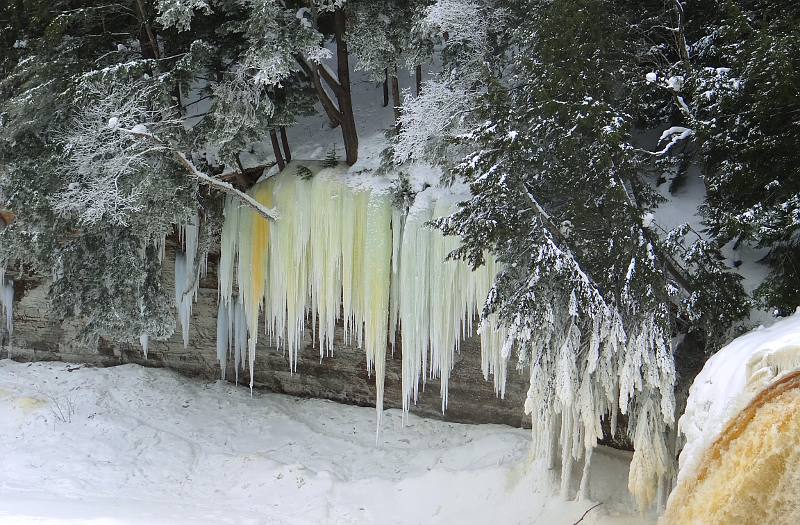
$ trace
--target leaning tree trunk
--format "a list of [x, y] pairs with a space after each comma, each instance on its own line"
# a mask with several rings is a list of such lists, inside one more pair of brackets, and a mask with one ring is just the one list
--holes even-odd
[[274, 128], [270, 130], [270, 137], [274, 155], [279, 169], [281, 172], [286, 168], [286, 163], [281, 152], [280, 146], [277, 134]]
[[[350, 166], [356, 163], [358, 156], [358, 137], [353, 110], [349, 69], [349, 51], [344, 37], [346, 29], [346, 16], [343, 10], [339, 9], [334, 13], [335, 35], [335, 40], [337, 47], [337, 72], [336, 76], [322, 64], [312, 64], [304, 55], [296, 55], [297, 62], [310, 79], [325, 112], [333, 127], [341, 126], [346, 155], [346, 161]], [[336, 104], [323, 85], [323, 81], [328, 86], [335, 97]]]
[[352, 165], [358, 160], [358, 138], [353, 109], [349, 69], [349, 52], [344, 36], [346, 29], [346, 16], [343, 9], [339, 9], [334, 13], [335, 29], [335, 39], [337, 46], [337, 66], [338, 82], [341, 89], [337, 91], [337, 96], [341, 118], [340, 122], [345, 148], [347, 164]]
[[394, 121], [395, 129], [399, 134], [401, 127], [400, 120], [401, 102], [400, 98], [399, 81], [397, 75], [397, 68], [394, 66], [391, 78], [391, 87], [393, 103]]
[[389, 103], [389, 83], [388, 68], [384, 68], [383, 92], [383, 107], [387, 107]]
[[281, 140], [283, 148], [285, 162], [287, 163], [291, 162], [292, 158], [286, 129], [284, 126], [280, 126], [280, 132]]

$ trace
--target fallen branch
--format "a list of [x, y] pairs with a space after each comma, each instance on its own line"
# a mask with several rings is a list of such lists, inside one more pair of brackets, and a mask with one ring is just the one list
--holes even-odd
[[577, 525], [583, 521], [590, 511], [602, 505], [602, 502], [596, 504], [585, 511], [578, 521], [577, 521], [572, 525]]

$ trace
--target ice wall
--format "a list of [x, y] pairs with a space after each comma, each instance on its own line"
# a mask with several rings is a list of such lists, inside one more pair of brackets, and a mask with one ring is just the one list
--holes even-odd
[[[387, 180], [378, 177], [347, 175], [346, 168], [324, 168], [318, 163], [303, 163], [315, 175], [308, 180], [298, 174], [299, 163], [292, 163], [281, 173], [256, 185], [249, 193], [258, 201], [279, 210], [281, 219], [271, 224], [231, 198], [226, 202], [219, 271], [220, 306], [218, 324], [218, 358], [223, 369], [232, 351], [237, 375], [244, 363], [241, 340], [246, 338], [251, 387], [259, 318], [263, 314], [265, 333], [288, 353], [290, 369], [295, 370], [307, 323], [311, 322], [321, 359], [333, 353], [333, 336], [337, 321], [343, 322], [345, 339], [364, 348], [367, 371], [376, 375], [378, 429], [382, 412], [386, 354], [400, 326], [402, 330], [403, 409], [407, 411], [428, 377], [441, 377], [442, 410], [446, 409], [448, 381], [460, 340], [472, 334], [497, 270], [494, 260], [474, 273], [464, 262], [444, 260], [458, 244], [458, 239], [443, 236], [426, 222], [453, 212], [458, 200], [451, 190], [428, 189], [420, 193], [407, 217], [392, 206]], [[502, 396], [508, 352], [503, 353], [505, 334], [494, 319], [487, 319], [481, 329], [484, 376], [494, 376], [497, 393]]]
[[670, 496], [662, 524], [748, 523], [800, 524], [800, 434], [800, 327], [799, 312], [766, 328], [759, 328], [733, 341], [710, 359], [692, 384], [685, 414], [679, 421], [679, 429], [687, 439], [681, 455], [677, 486]]

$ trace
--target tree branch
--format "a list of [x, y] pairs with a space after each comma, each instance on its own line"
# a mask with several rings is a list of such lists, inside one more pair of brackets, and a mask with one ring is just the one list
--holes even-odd
[[278, 211], [266, 207], [247, 194], [235, 188], [232, 184], [212, 177], [198, 170], [194, 165], [184, 154], [147, 131], [129, 130], [120, 128], [119, 131], [131, 134], [136, 137], [153, 141], [163, 146], [171, 152], [175, 161], [185, 169], [187, 175], [196, 179], [200, 182], [220, 191], [234, 196], [244, 203], [252, 208], [261, 216], [270, 221], [275, 221], [279, 219]]
[[581, 523], [591, 510], [595, 509], [596, 508], [601, 505], [602, 505], [602, 503], [598, 503], [586, 510], [579, 520], [574, 523], [573, 525], [577, 525]]

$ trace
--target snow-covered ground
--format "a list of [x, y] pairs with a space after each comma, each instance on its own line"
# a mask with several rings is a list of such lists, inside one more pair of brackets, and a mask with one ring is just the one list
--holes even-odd
[[[248, 391], [223, 382], [200, 382], [167, 371], [130, 365], [99, 369], [61, 363], [22, 364], [0, 360], [0, 525], [61, 524], [127, 525], [132, 524], [427, 524], [431, 523], [574, 524], [594, 502], [563, 502], [552, 496], [546, 473], [528, 459], [529, 431], [494, 425], [462, 425], [411, 417], [409, 425], [403, 428], [399, 411], [387, 411], [379, 446], [375, 445], [374, 410], [315, 400]], [[607, 516], [620, 506], [618, 495], [626, 489], [626, 457], [602, 449], [595, 455], [598, 474], [592, 479], [593, 491], [604, 504], [588, 513], [582, 524], [636, 524], [648, 522], [639, 516]]]

